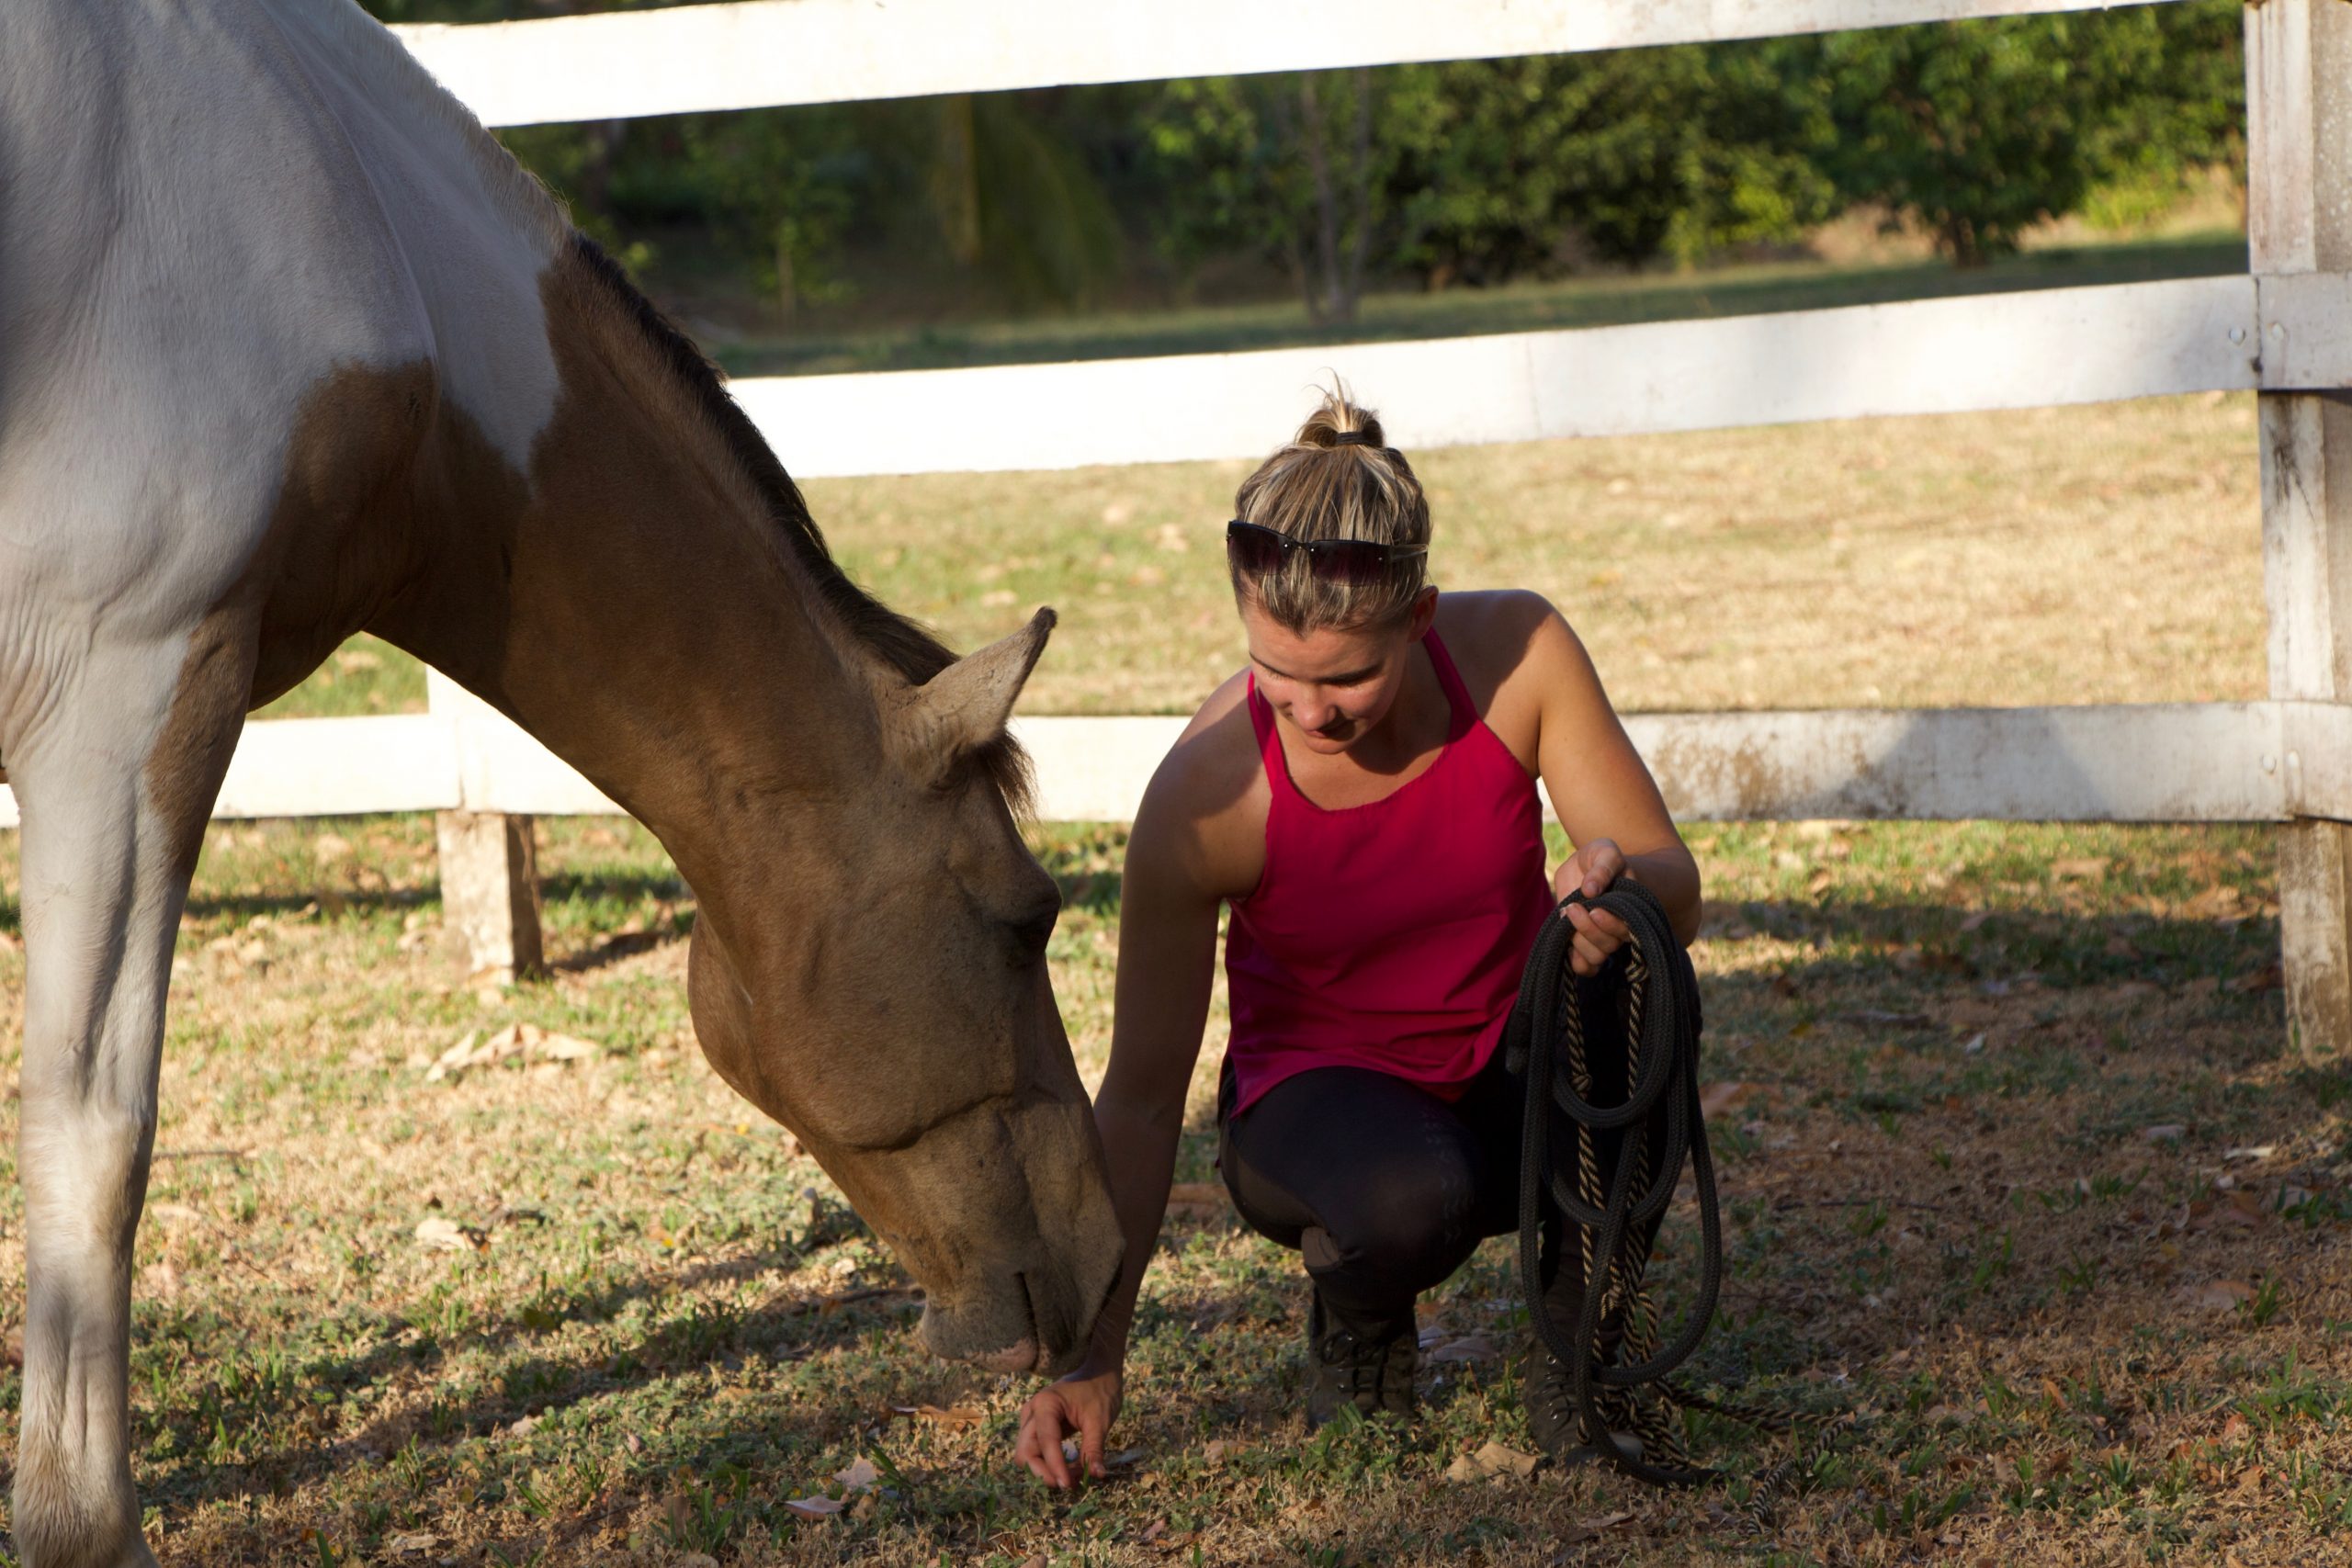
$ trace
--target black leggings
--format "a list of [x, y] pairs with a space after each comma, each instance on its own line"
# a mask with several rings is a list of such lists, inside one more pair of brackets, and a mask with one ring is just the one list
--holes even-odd
[[[1500, 1051], [1452, 1104], [1404, 1079], [1373, 1070], [1340, 1066], [1313, 1069], [1281, 1081], [1238, 1115], [1230, 1114], [1235, 1088], [1228, 1069], [1220, 1103], [1220, 1169], [1240, 1215], [1254, 1231], [1302, 1253], [1306, 1269], [1333, 1320], [1364, 1338], [1384, 1339], [1413, 1331], [1415, 1297], [1452, 1276], [1486, 1237], [1516, 1231], [1522, 1103], [1521, 1081], [1506, 1071]], [[1623, 1102], [1627, 1044], [1615, 1019], [1623, 993], [1612, 968], [1599, 981], [1580, 982], [1597, 1105]], [[1542, 1278], [1555, 1278], [1562, 1226], [1547, 1221], [1544, 1238]], [[1603, 1170], [1612, 1168], [1616, 1138], [1602, 1140]], [[1566, 1127], [1555, 1123], [1554, 1148], [1566, 1153]], [[1663, 1117], [1650, 1122], [1652, 1139], [1663, 1139]], [[1550, 1303], [1555, 1310], [1574, 1310], [1569, 1301]]]

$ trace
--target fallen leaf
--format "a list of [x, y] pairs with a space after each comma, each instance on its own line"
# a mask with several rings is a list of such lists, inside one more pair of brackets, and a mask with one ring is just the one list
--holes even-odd
[[2273, 962], [2233, 981], [2233, 988], [2242, 991], [2252, 992], [2283, 988], [2283, 967], [2278, 962]]
[[1429, 1351], [1425, 1359], [1433, 1363], [1452, 1363], [1477, 1361], [1494, 1359], [1501, 1353], [1493, 1341], [1484, 1335], [1471, 1334], [1442, 1342]]
[[1740, 1104], [1748, 1095], [1753, 1087], [1748, 1083], [1734, 1080], [1710, 1083], [1701, 1089], [1699, 1097], [1700, 1109], [1703, 1117], [1719, 1115]]
[[1632, 1521], [1635, 1517], [1632, 1512], [1617, 1512], [1589, 1519], [1580, 1521], [1564, 1533], [1560, 1539], [1564, 1545], [1572, 1545], [1595, 1539], [1606, 1532]]
[[2274, 1156], [2277, 1151], [2277, 1145], [2272, 1144], [2235, 1147], [2225, 1150], [2222, 1157], [2225, 1163], [2233, 1163], [2267, 1160]]
[[488, 1245], [484, 1234], [439, 1215], [431, 1215], [418, 1223], [413, 1234], [417, 1241], [430, 1250], [458, 1251], [477, 1250]]
[[958, 1430], [981, 1424], [986, 1418], [984, 1410], [970, 1406], [940, 1407], [934, 1404], [924, 1404], [914, 1405], [892, 1405], [894, 1414], [920, 1420], [952, 1430]]
[[562, 1034], [544, 1033], [534, 1043], [535, 1054], [545, 1059], [559, 1062], [592, 1059], [603, 1054], [602, 1047], [592, 1042]]
[[787, 1500], [784, 1505], [789, 1512], [800, 1517], [811, 1519], [826, 1519], [843, 1511], [845, 1505], [838, 1500], [821, 1495]]
[[1525, 1478], [1532, 1473], [1541, 1461], [1539, 1456], [1524, 1453], [1490, 1440], [1473, 1454], [1459, 1457], [1445, 1472], [1446, 1479], [1461, 1482], [1469, 1482], [1499, 1477]]
[[1221, 1182], [1179, 1182], [1171, 1185], [1165, 1211], [1172, 1218], [1199, 1221], [1220, 1218], [1229, 1212], [1229, 1199]]
[[2152, 1143], [2166, 1142], [2178, 1143], [2184, 1139], [2187, 1129], [2183, 1124], [2167, 1124], [2148, 1125], [2141, 1130], [2144, 1141]]
[[2061, 858], [2052, 863], [2052, 869], [2055, 875], [2066, 879], [2089, 879], [2103, 876], [2109, 867], [2109, 861], [2102, 857]]
[[1992, 911], [1988, 909], [1981, 909], [1972, 913], [1963, 919], [1958, 929], [1962, 933], [1973, 932], [1985, 924], [1991, 917]]
[[2217, 1280], [2196, 1286], [2184, 1287], [2179, 1293], [2185, 1304], [2199, 1310], [2227, 1310], [2252, 1300], [2256, 1293], [2250, 1284], [2238, 1280]]
[[420, 1554], [431, 1551], [440, 1543], [441, 1537], [429, 1532], [393, 1535], [386, 1543], [386, 1549], [394, 1555]]
[[441, 1081], [468, 1064], [479, 1038], [478, 1032], [469, 1032], [431, 1064], [425, 1071], [425, 1080], [433, 1082]]
[[866, 1456], [860, 1456], [849, 1466], [835, 1473], [834, 1478], [849, 1492], [863, 1492], [874, 1486], [880, 1479], [880, 1472]]
[[1228, 1459], [1240, 1451], [1241, 1445], [1227, 1439], [1216, 1439], [1206, 1444], [1203, 1450], [1203, 1458], [1211, 1464], [1222, 1464]]

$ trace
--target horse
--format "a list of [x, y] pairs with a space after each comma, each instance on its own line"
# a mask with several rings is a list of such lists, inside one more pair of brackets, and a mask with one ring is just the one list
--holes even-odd
[[925, 1289], [924, 1343], [1000, 1371], [1055, 1371], [1077, 1359], [1122, 1260], [1098, 1143], [1043, 961], [1058, 895], [1017, 829], [1026, 767], [1005, 726], [1052, 627], [1051, 612], [962, 660], [844, 575], [793, 481], [702, 355], [392, 37], [347, 0], [11, 0], [0, 9], [0, 767], [19, 795], [26, 988], [19, 1126], [28, 1261], [14, 1540], [31, 1568], [150, 1562], [126, 1449], [130, 1267], [153, 1146], [164, 1000], [177, 924], [210, 808], [244, 718], [364, 628], [418, 656], [512, 717], [654, 831], [697, 897], [687, 991], [701, 1047], [729, 1085], [797, 1135]]

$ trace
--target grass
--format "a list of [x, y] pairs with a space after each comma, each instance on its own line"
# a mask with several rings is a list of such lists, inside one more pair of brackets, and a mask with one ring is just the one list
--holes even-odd
[[[2250, 699], [2266, 692], [2255, 414], [2251, 397], [2211, 395], [2089, 407], [1415, 453], [1435, 512], [1434, 578], [1444, 586], [1531, 586], [1559, 604], [1588, 641], [1616, 702], [1624, 710]], [[1186, 712], [1242, 659], [1221, 562], [1221, 528], [1247, 464], [1226, 462], [1035, 473], [813, 481], [806, 487], [814, 512], [853, 574], [965, 649], [1005, 634], [1039, 602], [1057, 605], [1062, 625], [1023, 699], [1036, 713]], [[376, 645], [351, 648], [272, 714], [394, 710], [422, 705], [422, 679], [406, 657]], [[1402, 389], [1358, 389], [1406, 420]]]
[[[1710, 878], [1709, 933], [1699, 946], [1732, 1280], [1694, 1381], [1786, 1404], [1858, 1412], [1758, 1527], [1743, 1500], [1787, 1450], [1736, 1427], [1702, 1421], [1701, 1451], [1734, 1474], [1725, 1488], [1668, 1496], [1585, 1471], [1503, 1483], [1446, 1481], [1446, 1466], [1487, 1440], [1528, 1445], [1510, 1361], [1486, 1356], [1426, 1371], [1421, 1419], [1299, 1436], [1301, 1293], [1294, 1258], [1220, 1216], [1173, 1221], [1143, 1303], [1119, 1479], [1068, 1500], [1047, 1496], [1005, 1458], [1024, 1382], [927, 1360], [910, 1345], [899, 1273], [808, 1159], [714, 1079], [691, 1044], [681, 990], [692, 897], [641, 829], [583, 819], [542, 824], [552, 978], [507, 990], [467, 989], [444, 963], [429, 824], [417, 818], [221, 826], [207, 843], [174, 982], [159, 1159], [136, 1264], [135, 1461], [154, 1538], [171, 1562], [1550, 1562], [2326, 1561], [2352, 1530], [2351, 1063], [2284, 1054], [2266, 830], [1895, 825], [1698, 826], [1691, 836]], [[1050, 954], [1083, 1072], [1098, 1078], [1107, 1046], [1121, 831], [1062, 826], [1035, 835], [1069, 904]], [[1429, 1327], [1512, 1344], [1523, 1322], [1500, 1240], [1427, 1302]], [[436, 1084], [423, 1069], [458, 1037], [522, 1021], [596, 1042], [593, 1061], [488, 1066]], [[865, 1455], [888, 1479], [840, 1517], [808, 1522], [785, 1509]], [[12, 917], [0, 945], [0, 1051], [15, 1054], [23, 969]], [[1179, 1174], [1208, 1177], [1214, 1023]], [[1687, 1292], [1694, 1260], [1686, 1204], [1657, 1266], [1668, 1301]], [[0, 1237], [0, 1276], [22, 1268], [15, 1217]], [[416, 1239], [430, 1219], [457, 1225], [457, 1252]]]
[[1740, 315], [2031, 288], [2122, 283], [2245, 271], [2246, 250], [2241, 227], [2153, 238], [2046, 245], [1967, 271], [1927, 258], [1828, 265], [1804, 260], [1645, 274], [1588, 276], [1476, 289], [1371, 294], [1354, 322], [1317, 326], [1295, 300], [1020, 317], [1003, 321], [723, 335], [715, 350], [729, 373], [741, 376], [937, 368], [976, 365], [1171, 355], [1609, 325], [1698, 317]]

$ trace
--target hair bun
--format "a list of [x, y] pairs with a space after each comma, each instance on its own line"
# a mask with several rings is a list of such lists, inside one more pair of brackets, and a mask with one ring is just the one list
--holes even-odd
[[1296, 434], [1294, 445], [1317, 448], [1355, 446], [1385, 448], [1384, 427], [1375, 413], [1354, 403], [1343, 386], [1324, 392], [1320, 404]]

